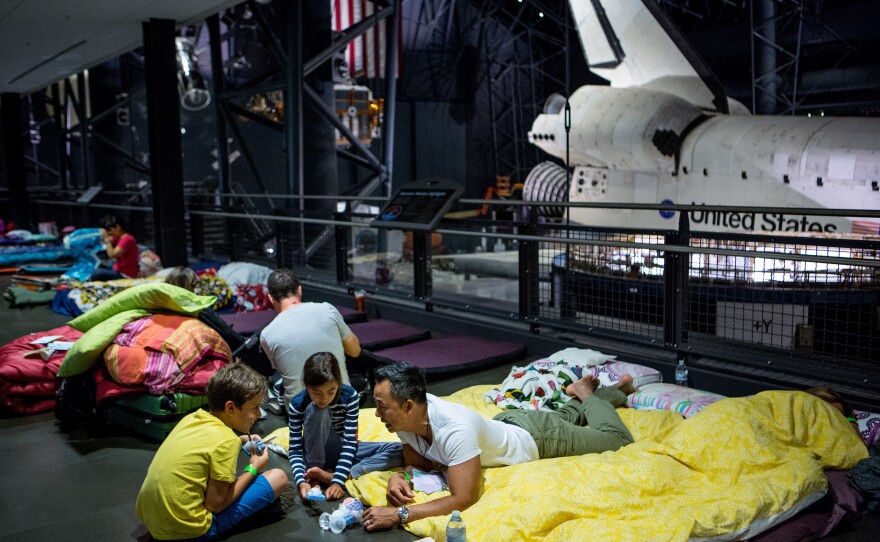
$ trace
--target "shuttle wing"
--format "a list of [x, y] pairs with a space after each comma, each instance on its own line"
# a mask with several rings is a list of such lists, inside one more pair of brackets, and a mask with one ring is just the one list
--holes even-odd
[[718, 80], [656, 4], [651, 0], [571, 0], [570, 4], [584, 51], [593, 72], [610, 81], [612, 88], [641, 87], [668, 92], [684, 99], [705, 111], [728, 113], [728, 101]]

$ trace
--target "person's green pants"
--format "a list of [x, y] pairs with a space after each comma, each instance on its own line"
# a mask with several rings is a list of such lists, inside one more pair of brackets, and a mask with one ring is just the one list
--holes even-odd
[[625, 404], [626, 398], [625, 394], [615, 387], [604, 387], [596, 390], [593, 395], [582, 402], [575, 398], [571, 399], [557, 412], [521, 410], [507, 410], [497, 415], [493, 419], [521, 427], [530, 433], [537, 445], [540, 458], [566, 457], [615, 450], [633, 442], [633, 437], [616, 412], [615, 407]]

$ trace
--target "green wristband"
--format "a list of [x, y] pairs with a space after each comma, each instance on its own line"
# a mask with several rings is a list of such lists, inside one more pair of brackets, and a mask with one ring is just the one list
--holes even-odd
[[406, 481], [409, 482], [411, 479], [410, 475], [405, 471], [403, 471], [404, 476]]
[[856, 423], [856, 419], [852, 417], [848, 417], [846, 418], [848, 422]]
[[244, 469], [245, 472], [249, 472], [250, 473], [256, 478], [259, 474], [259, 473], [253, 466], [249, 464]]

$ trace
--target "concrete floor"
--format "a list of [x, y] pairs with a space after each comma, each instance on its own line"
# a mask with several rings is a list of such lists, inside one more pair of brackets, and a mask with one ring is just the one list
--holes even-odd
[[[134, 513], [137, 493], [158, 444], [122, 429], [102, 424], [62, 431], [51, 412], [32, 416], [0, 419], [0, 494], [0, 542], [27, 540], [37, 541], [54, 540], [91, 542], [136, 540], [147, 532]], [[309, 507], [298, 502], [285, 512], [268, 513], [257, 520], [248, 530], [231, 534], [227, 539], [274, 540], [340, 540], [411, 541], [417, 538], [400, 528], [371, 534], [361, 529], [352, 529], [341, 535], [320, 531], [317, 520], [321, 511], [331, 508], [332, 503]], [[48, 308], [8, 309], [4, 303], [0, 308], [0, 345], [29, 332], [46, 330], [64, 324], [69, 318], [51, 312]], [[471, 385], [500, 383], [509, 371], [509, 366], [500, 366], [429, 382], [429, 392], [442, 396]], [[852, 525], [844, 525], [824, 540], [842, 542], [864, 542], [876, 540], [880, 527], [880, 513], [864, 517]], [[270, 414], [267, 419], [258, 423], [254, 430], [265, 434], [284, 424], [282, 418]], [[287, 468], [286, 460], [272, 453], [269, 466]], [[0, 275], [0, 292], [8, 285], [10, 278]], [[242, 453], [240, 468], [246, 463]]]

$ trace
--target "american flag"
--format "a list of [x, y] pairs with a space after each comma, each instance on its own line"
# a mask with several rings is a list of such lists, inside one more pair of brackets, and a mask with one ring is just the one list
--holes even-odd
[[854, 234], [876, 236], [880, 236], [880, 222], [876, 222], [860, 220], [852, 220], [852, 233]]
[[[349, 43], [346, 53], [346, 58], [351, 76], [355, 78], [363, 77], [372, 78], [384, 77], [385, 63], [386, 24], [392, 24], [393, 19], [388, 17], [369, 29], [364, 33]], [[331, 0], [332, 16], [332, 25], [333, 29], [340, 32], [361, 21], [370, 17], [382, 8], [370, 0]], [[400, 39], [398, 39], [398, 53], [397, 76], [400, 76]], [[400, 28], [397, 35], [400, 36]]]

